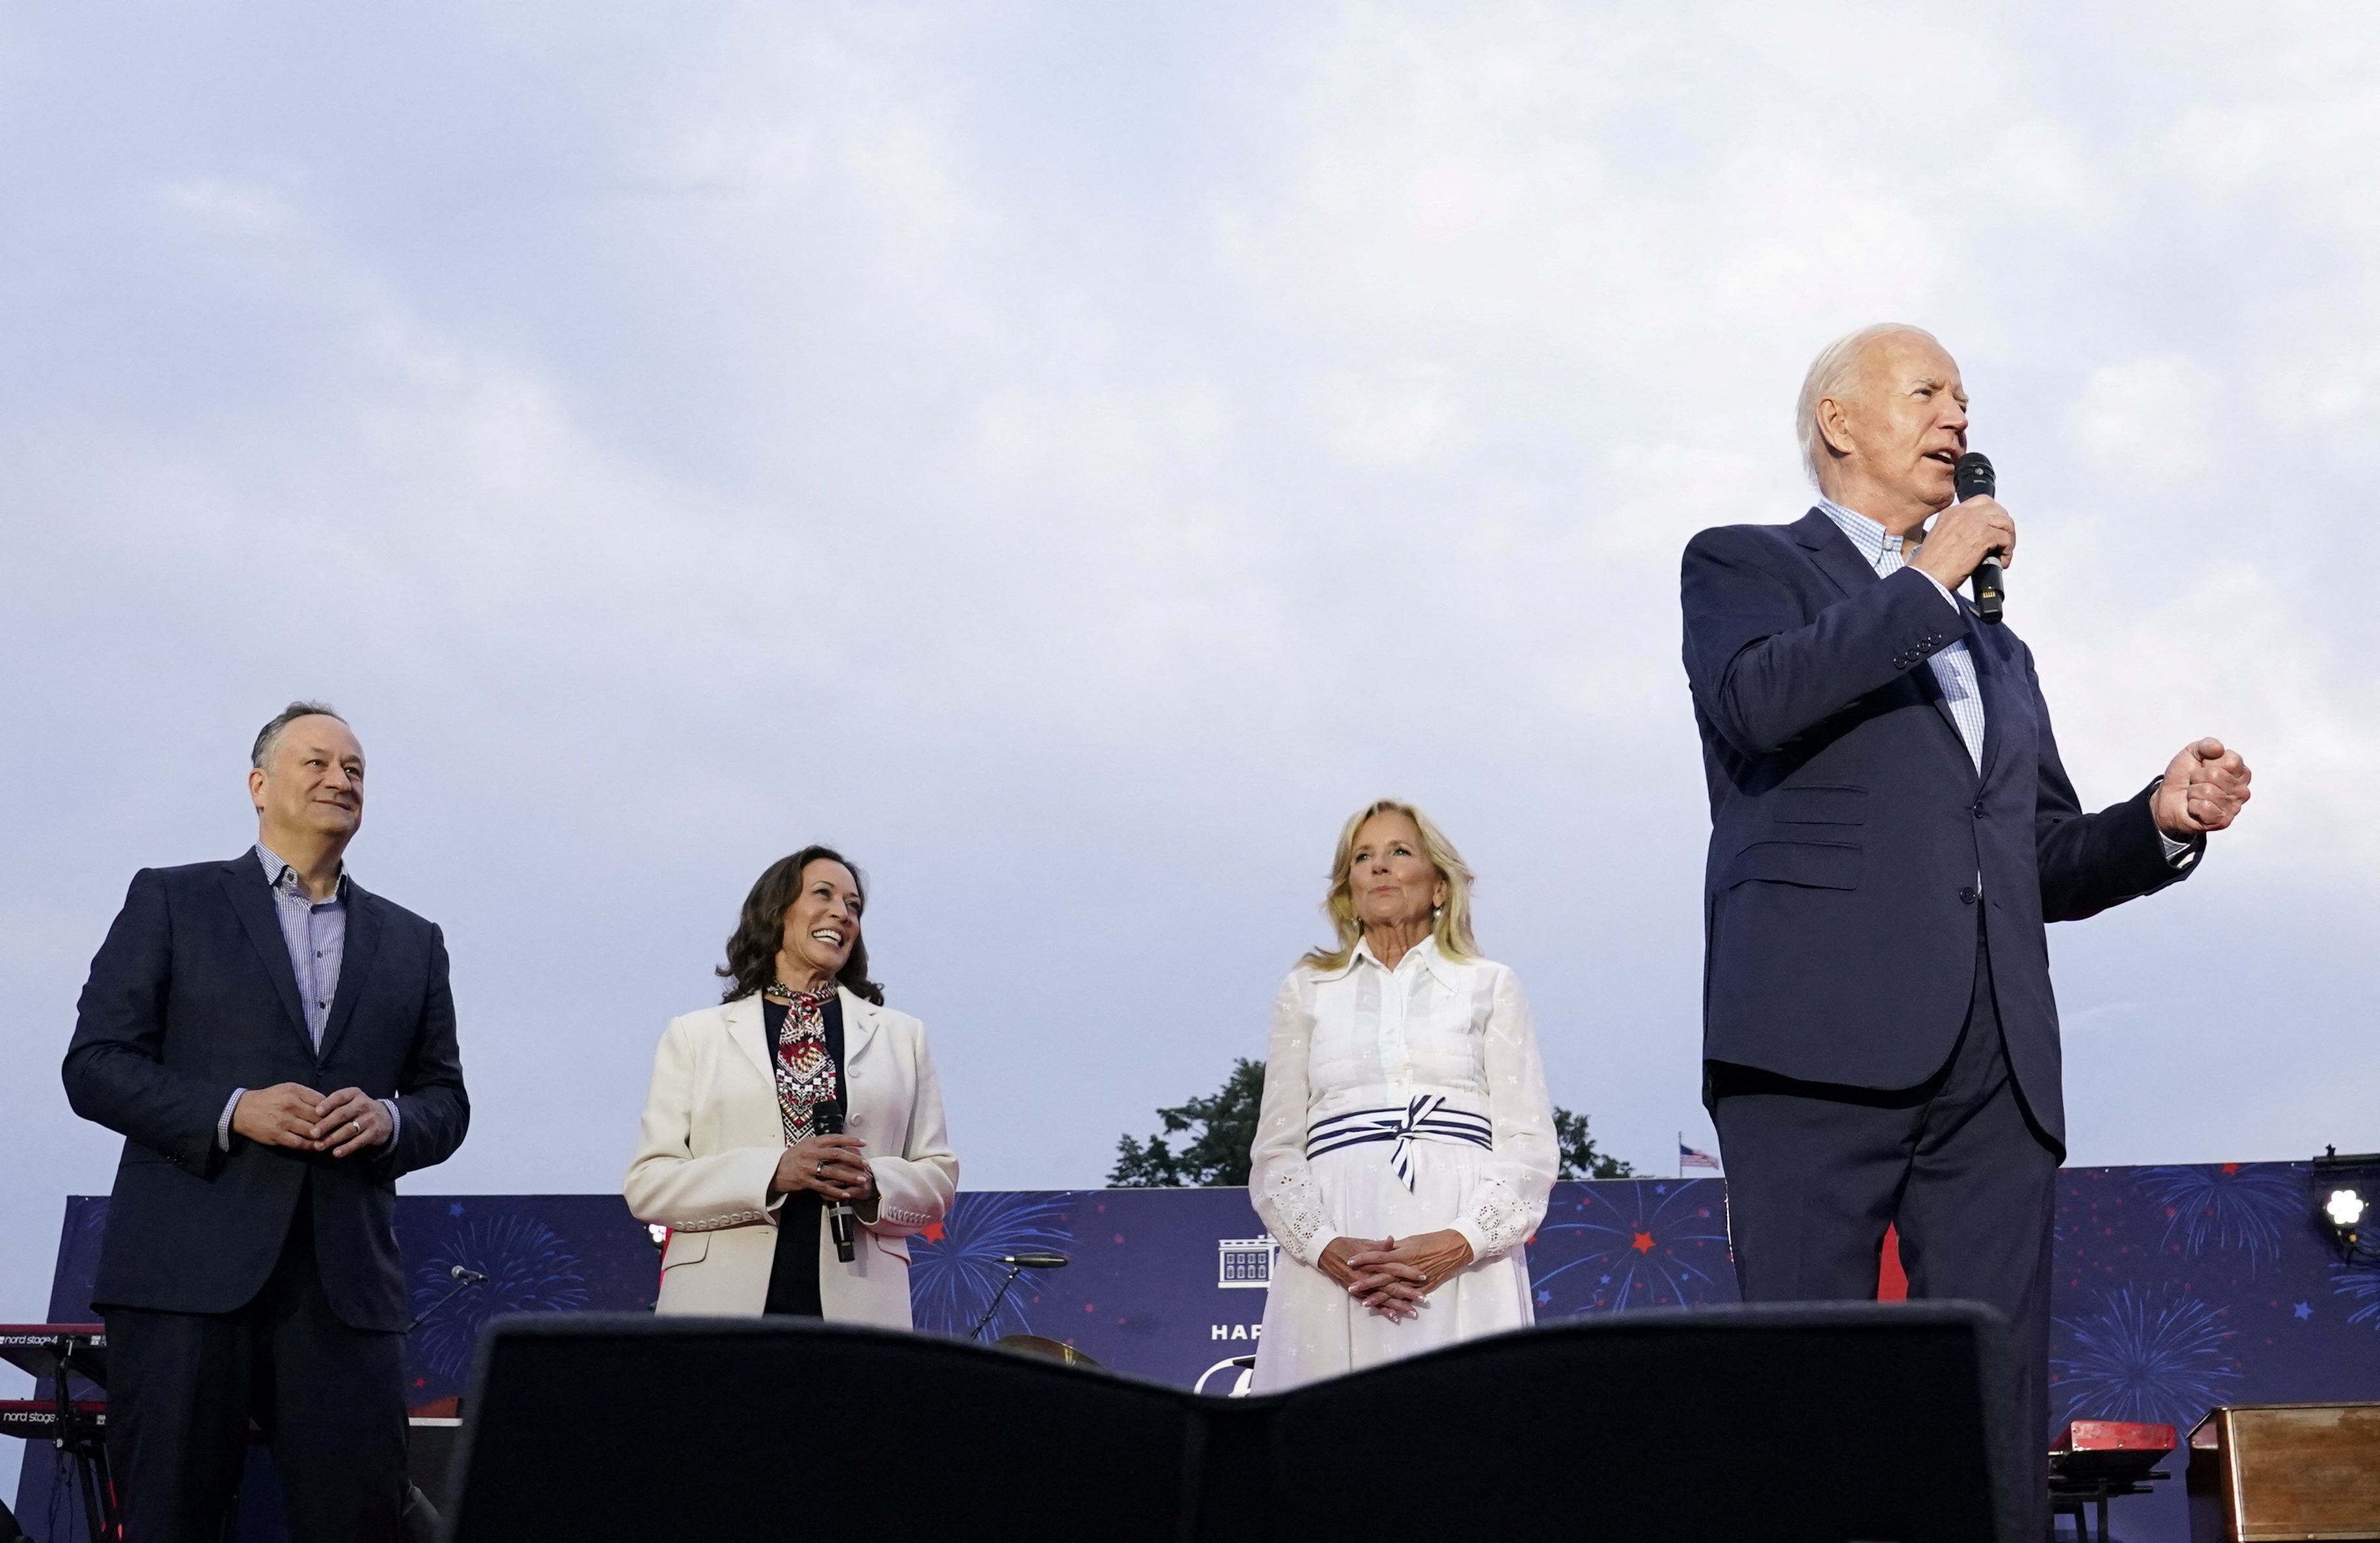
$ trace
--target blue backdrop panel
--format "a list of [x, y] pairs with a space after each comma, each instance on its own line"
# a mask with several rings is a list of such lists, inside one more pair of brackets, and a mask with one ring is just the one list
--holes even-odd
[[[2344, 1266], [2316, 1221], [2317, 1186], [2306, 1163], [2069, 1169], [2060, 1177], [2050, 1389], [2053, 1429], [2078, 1416], [2155, 1421], [2187, 1428], [2216, 1403], [2380, 1400], [2380, 1270]], [[2118, 1502], [2113, 1517], [2118, 1537], [2141, 1543], [2184, 1543], [2190, 1536], [2178, 1460], [2168, 1468], [2175, 1477], [2154, 1496]]]
[[[2380, 1270], [2342, 1266], [2315, 1223], [2315, 1187], [2306, 1164], [2232, 1164], [2068, 1170], [2061, 1181], [2052, 1372], [2053, 1416], [2155, 1419], [2187, 1426], [2215, 1402], [2380, 1399]], [[1274, 1252], [1242, 1189], [965, 1193], [944, 1224], [913, 1244], [912, 1297], [921, 1330], [964, 1335], [991, 1308], [1010, 1253], [1051, 1248], [1072, 1256], [1068, 1269], [1023, 1272], [984, 1328], [984, 1338], [1027, 1332], [1072, 1343], [1110, 1368], [1174, 1384], [1228, 1392], [1241, 1375], [1229, 1362], [1256, 1350]], [[401, 1197], [396, 1219], [416, 1313], [428, 1315], [408, 1340], [409, 1404], [431, 1409], [463, 1392], [479, 1333], [499, 1312], [648, 1309], [657, 1288], [658, 1252], [617, 1196]], [[1641, 1179], [1560, 1185], [1528, 1254], [1539, 1318], [1735, 1300], [1721, 1179]], [[86, 1320], [107, 1201], [79, 1196], [67, 1200], [49, 1317]], [[2189, 1536], [2178, 1477], [2156, 1497], [2119, 1503], [2115, 1532], [2129, 1543], [2181, 1543]], [[81, 1537], [65, 1511], [50, 1521], [50, 1453], [28, 1448], [19, 1512], [42, 1543]], [[260, 1541], [279, 1536], [268, 1465], [260, 1463], [242, 1537]], [[439, 1306], [459, 1263], [491, 1277]]]

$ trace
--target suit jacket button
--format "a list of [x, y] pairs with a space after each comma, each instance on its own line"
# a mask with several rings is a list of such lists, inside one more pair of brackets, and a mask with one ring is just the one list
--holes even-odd
[[1971, 905], [1975, 903], [1979, 898], [1979, 890], [1973, 886], [1970, 886], [1961, 889], [1959, 893], [1959, 898], [1962, 903]]
[[1984, 802], [1979, 798], [1972, 807], [1971, 813], [1974, 817], [1979, 819], [1985, 816], [1985, 810]]

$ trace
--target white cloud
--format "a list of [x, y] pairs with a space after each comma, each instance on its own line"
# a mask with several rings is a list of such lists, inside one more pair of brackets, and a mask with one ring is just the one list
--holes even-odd
[[2095, 371], [2069, 416], [2073, 434], [2095, 469], [2158, 486], [2204, 473], [2224, 447], [2209, 439], [2216, 425], [2217, 382], [2211, 370], [2186, 356], [2168, 356], [2102, 367]]

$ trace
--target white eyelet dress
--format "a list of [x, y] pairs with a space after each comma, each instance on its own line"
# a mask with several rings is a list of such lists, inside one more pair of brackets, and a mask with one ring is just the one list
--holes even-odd
[[[1523, 1243], [1541, 1224], [1559, 1162], [1549, 1099], [1525, 996], [1511, 970], [1488, 960], [1451, 960], [1427, 939], [1389, 970], [1363, 945], [1346, 968], [1322, 974], [1303, 964], [1285, 980], [1276, 1002], [1250, 1185], [1256, 1209], [1282, 1249], [1271, 1281], [1251, 1391], [1276, 1391], [1476, 1336], [1530, 1325], [1535, 1319]], [[1337, 1236], [1402, 1239], [1451, 1227], [1470, 1241], [1475, 1261], [1428, 1296], [1419, 1315], [1398, 1323], [1359, 1306], [1317, 1265], [1325, 1247]]]

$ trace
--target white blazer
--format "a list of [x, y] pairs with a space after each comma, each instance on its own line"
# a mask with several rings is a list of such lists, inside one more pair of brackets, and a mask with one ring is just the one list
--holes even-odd
[[[623, 1185], [631, 1211], [640, 1220], [672, 1227], [656, 1311], [660, 1313], [758, 1317], [766, 1304], [783, 1197], [769, 1188], [785, 1143], [760, 996], [757, 994], [671, 1020], [658, 1047], [637, 1149]], [[942, 1220], [955, 1192], [959, 1164], [948, 1142], [942, 1102], [921, 1022], [842, 991], [847, 1132], [863, 1139], [879, 1194], [857, 1210], [863, 1232], [853, 1263], [838, 1262], [826, 1227], [820, 1226], [820, 1295], [826, 1320], [911, 1328], [907, 1237]]]

